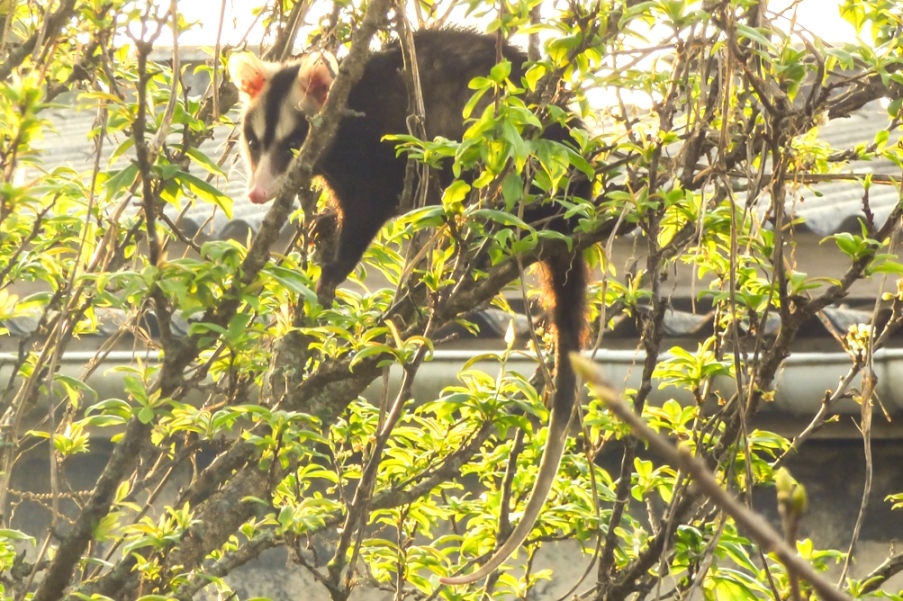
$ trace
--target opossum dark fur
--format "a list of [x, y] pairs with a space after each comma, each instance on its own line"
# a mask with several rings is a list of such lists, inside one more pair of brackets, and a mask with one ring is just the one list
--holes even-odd
[[[370, 55], [361, 78], [350, 90], [347, 116], [343, 116], [331, 146], [323, 152], [315, 168], [333, 192], [341, 222], [336, 258], [324, 266], [318, 290], [330, 291], [347, 278], [382, 225], [395, 214], [404, 185], [406, 158], [396, 156], [394, 144], [382, 140], [388, 134], [406, 133], [408, 97], [401, 48], [396, 44]], [[279, 191], [280, 179], [309, 131], [308, 118], [323, 106], [335, 73], [335, 60], [320, 54], [287, 64], [264, 63], [249, 53], [237, 53], [230, 60], [230, 74], [245, 98], [242, 125], [245, 157], [250, 167], [249, 198], [256, 203], [268, 202]], [[550, 256], [541, 260], [547, 306], [555, 332], [555, 373], [548, 438], [537, 477], [520, 522], [505, 542], [481, 568], [468, 575], [441, 579], [446, 584], [467, 584], [489, 575], [525, 541], [538, 517], [555, 478], [565, 448], [569, 423], [576, 399], [576, 379], [567, 354], [580, 349], [585, 323], [586, 265], [580, 253]], [[457, 29], [419, 31], [413, 34], [425, 110], [427, 138], [461, 139], [465, 131], [462, 110], [474, 92], [467, 85], [472, 78], [487, 75], [496, 63], [497, 41], [495, 37]], [[513, 46], [502, 43], [501, 55], [513, 64], [510, 79], [519, 83], [527, 56]], [[554, 217], [555, 205], [533, 206], [526, 211], [527, 221]], [[546, 129], [545, 138], [566, 142], [568, 130], [556, 125]], [[572, 185], [569, 194], [589, 198], [589, 183], [584, 180]], [[567, 230], [565, 219], [549, 219], [557, 229]], [[570, 126], [581, 125], [576, 118]]]

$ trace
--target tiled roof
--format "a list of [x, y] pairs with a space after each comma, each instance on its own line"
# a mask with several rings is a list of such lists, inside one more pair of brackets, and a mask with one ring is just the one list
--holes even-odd
[[[213, 131], [213, 137], [204, 141], [199, 150], [218, 163], [225, 152], [226, 156], [221, 164], [226, 177], [215, 177], [211, 183], [233, 200], [232, 220], [214, 205], [198, 200], [187, 208], [181, 224], [186, 234], [192, 235], [203, 226], [205, 238], [210, 239], [237, 237], [244, 238], [248, 230], [256, 230], [266, 213], [266, 207], [254, 205], [248, 201], [245, 192], [246, 177], [237, 153], [237, 145], [229, 142], [234, 128], [228, 125], [217, 125]], [[45, 131], [43, 139], [35, 145], [42, 151], [43, 167], [49, 170], [59, 166], [68, 166], [81, 171], [91, 171], [94, 163], [94, 147], [89, 138], [89, 134], [94, 126], [96, 112], [89, 107], [76, 108], [77, 101], [73, 98], [62, 97], [56, 101], [56, 106], [43, 113], [52, 123], [52, 129]], [[101, 166], [102, 170], [109, 167], [109, 157], [124, 140], [123, 135], [107, 137], [103, 144]], [[125, 156], [118, 159], [113, 168], [122, 168], [134, 154], [128, 151]], [[200, 177], [206, 177], [207, 173], [195, 167], [191, 170]], [[173, 206], [165, 211], [174, 218], [179, 211]]]
[[[212, 138], [203, 142], [200, 149], [214, 160], [219, 160], [228, 146], [229, 150], [222, 164], [227, 178], [217, 177], [212, 183], [233, 199], [233, 214], [231, 220], [213, 204], [197, 201], [186, 209], [181, 225], [187, 234], [192, 235], [203, 226], [202, 239], [247, 239], [248, 235], [257, 230], [269, 207], [250, 204], [244, 192], [244, 168], [237, 156], [236, 145], [227, 143], [234, 132], [230, 125], [217, 125]], [[805, 219], [804, 227], [822, 236], [841, 231], [858, 231], [857, 218], [863, 214], [863, 187], [857, 180], [799, 186], [788, 210]], [[44, 166], [49, 169], [59, 165], [68, 165], [87, 172], [93, 165], [92, 147], [87, 136], [93, 125], [96, 114], [90, 109], [76, 110], [72, 99], [67, 107], [65, 99], [47, 113], [56, 131], [46, 133], [40, 145], [44, 150]], [[889, 121], [885, 110], [877, 103], [873, 103], [848, 118], [837, 119], [823, 127], [820, 137], [839, 152], [870, 143], [879, 130], [886, 127]], [[666, 324], [670, 337], [694, 337], [701, 332], [711, 331], [710, 317], [698, 314], [698, 308], [696, 313], [675, 311], [670, 314]], [[879, 220], [887, 215], [900, 197], [895, 187], [887, 185], [874, 185], [869, 192], [869, 208]], [[900, 169], [888, 160], [856, 161], [844, 168], [843, 173], [875, 173], [889, 175], [899, 174]], [[487, 314], [484, 326], [491, 336], [503, 334], [508, 321]], [[630, 321], [622, 320], [615, 327], [612, 336], [636, 339]], [[104, 144], [104, 156], [108, 157], [122, 140], [109, 139]], [[29, 328], [24, 322], [7, 324], [13, 332], [25, 333]], [[860, 315], [858, 311], [853, 320], [867, 321], [867, 311]], [[824, 334], [819, 324], [813, 324], [814, 330]], [[178, 212], [173, 207], [166, 210], [173, 216]], [[120, 165], [124, 165], [127, 158], [119, 158]], [[119, 323], [121, 319], [112, 319], [111, 323]]]
[[[182, 222], [185, 231], [191, 235], [204, 225], [203, 233], [207, 239], [235, 238], [244, 239], [249, 231], [256, 231], [265, 216], [267, 207], [250, 204], [244, 192], [245, 172], [233, 143], [223, 163], [227, 178], [215, 178], [212, 183], [233, 199], [233, 213], [231, 221], [213, 205], [198, 201], [188, 208]], [[805, 220], [803, 228], [822, 236], [842, 231], [858, 231], [857, 219], [863, 215], [863, 187], [859, 181], [837, 181], [798, 186], [796, 195], [791, 193], [788, 210]], [[77, 169], [89, 170], [93, 164], [93, 148], [88, 139], [88, 133], [93, 126], [95, 115], [91, 109], [76, 110], [62, 105], [47, 112], [57, 132], [47, 132], [42, 143], [46, 168], [67, 164]], [[839, 151], [847, 150], [872, 143], [876, 133], [889, 124], [887, 111], [876, 101], [847, 118], [836, 119], [822, 127], [819, 138]], [[869, 192], [868, 205], [878, 221], [886, 217], [899, 200], [900, 195], [895, 187], [890, 185], [873, 185]], [[842, 174], [877, 174], [899, 176], [901, 169], [888, 160], [878, 159], [872, 161], [855, 161], [844, 167]], [[201, 151], [215, 160], [220, 159], [233, 132], [231, 125], [215, 126], [213, 137], [201, 144]], [[107, 140], [104, 146], [104, 154], [107, 158], [122, 140]]]
[[[864, 215], [863, 208], [864, 189], [860, 182], [855, 180], [816, 184], [801, 188], [801, 199], [791, 207], [796, 215], [804, 219], [806, 228], [822, 236], [840, 232], [861, 232], [857, 220]], [[890, 121], [886, 109], [878, 102], [874, 102], [846, 118], [835, 119], [820, 128], [819, 137], [840, 152], [872, 144], [877, 133], [888, 126]], [[900, 200], [900, 193], [895, 186], [872, 184], [868, 194], [868, 205], [879, 224]], [[870, 161], [854, 161], [841, 170], [840, 174], [855, 174], [864, 176], [868, 174], [902, 176], [901, 169], [890, 160], [880, 158]], [[890, 140], [899, 139], [898, 134], [891, 132]]]

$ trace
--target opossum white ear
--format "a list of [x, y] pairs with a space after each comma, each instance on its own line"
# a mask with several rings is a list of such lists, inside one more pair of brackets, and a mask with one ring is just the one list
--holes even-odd
[[334, 56], [330, 53], [325, 51], [308, 55], [302, 59], [298, 74], [298, 83], [302, 93], [301, 108], [305, 113], [312, 114], [318, 112], [326, 102], [329, 90], [334, 80], [338, 70], [338, 65]]
[[266, 82], [272, 74], [273, 70], [270, 64], [260, 60], [257, 56], [249, 52], [235, 52], [229, 58], [228, 67], [230, 76], [233, 82], [246, 97], [246, 99], [253, 100], [260, 94]]

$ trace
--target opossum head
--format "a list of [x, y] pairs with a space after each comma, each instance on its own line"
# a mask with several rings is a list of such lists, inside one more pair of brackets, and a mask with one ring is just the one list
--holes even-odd
[[285, 64], [266, 62], [247, 52], [233, 53], [229, 60], [229, 70], [231, 78], [240, 91], [244, 105], [242, 119], [242, 141], [243, 153], [249, 169], [248, 196], [254, 204], [262, 204], [272, 199], [278, 193], [282, 179], [293, 157], [305, 139], [309, 130], [308, 118], [318, 112], [325, 102], [337, 70], [335, 58], [326, 53], [311, 54], [295, 62]]

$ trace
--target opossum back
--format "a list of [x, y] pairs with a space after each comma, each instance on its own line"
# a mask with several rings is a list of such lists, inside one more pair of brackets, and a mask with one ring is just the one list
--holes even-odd
[[[461, 113], [474, 92], [468, 85], [473, 78], [488, 75], [497, 61], [496, 37], [458, 29], [420, 30], [413, 35], [426, 116], [426, 130], [428, 139], [440, 136], [459, 140], [466, 129]], [[408, 114], [408, 92], [402, 75], [403, 63], [401, 50], [396, 44], [372, 56], [359, 83], [355, 87], [349, 100], [350, 107], [383, 124], [387, 132], [406, 132], [405, 120]], [[518, 82], [525, 56], [521, 51], [507, 44], [502, 45], [502, 56], [512, 62], [512, 79]]]

